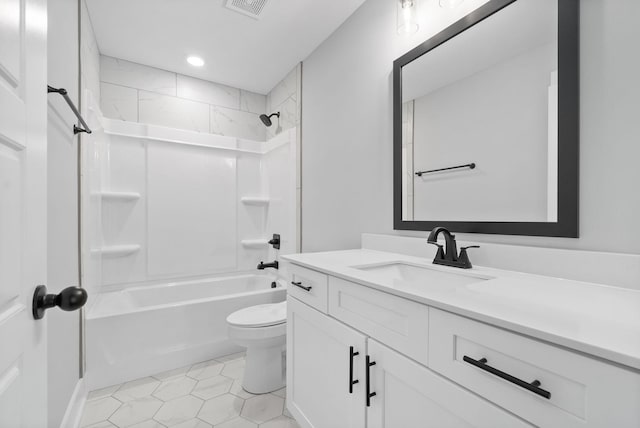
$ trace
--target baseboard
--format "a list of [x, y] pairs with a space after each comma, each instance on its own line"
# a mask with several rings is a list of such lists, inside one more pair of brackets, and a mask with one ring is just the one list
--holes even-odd
[[88, 393], [84, 379], [80, 379], [77, 383], [68, 405], [59, 428], [78, 428], [80, 424], [82, 413], [87, 397]]

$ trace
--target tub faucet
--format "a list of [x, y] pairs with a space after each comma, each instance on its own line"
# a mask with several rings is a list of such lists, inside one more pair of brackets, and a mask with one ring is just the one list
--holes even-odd
[[279, 264], [277, 260], [269, 263], [265, 263], [262, 261], [258, 264], [257, 269], [259, 270], [263, 270], [267, 268], [272, 268], [277, 269], [279, 268]]
[[[458, 256], [455, 237], [445, 227], [436, 227], [430, 232], [428, 239], [428, 244], [436, 245], [438, 249], [435, 257], [432, 263], [448, 266], [467, 269], [473, 267], [468, 257], [467, 249], [472, 248], [479, 248], [479, 246], [474, 246], [462, 247]], [[445, 238], [445, 248], [443, 251], [443, 245], [437, 243], [437, 238], [441, 232]]]

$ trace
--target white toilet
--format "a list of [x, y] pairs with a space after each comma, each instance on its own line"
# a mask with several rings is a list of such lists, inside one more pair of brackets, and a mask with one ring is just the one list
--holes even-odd
[[259, 394], [275, 391], [285, 386], [285, 368], [283, 356], [286, 333], [286, 301], [278, 303], [258, 305], [238, 310], [227, 317], [229, 337], [236, 344], [247, 348], [246, 355], [246, 364], [242, 387], [250, 393]]

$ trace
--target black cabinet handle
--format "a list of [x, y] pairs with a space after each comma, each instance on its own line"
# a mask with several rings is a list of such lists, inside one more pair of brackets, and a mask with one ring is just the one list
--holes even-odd
[[487, 364], [488, 360], [485, 358], [478, 360], [473, 359], [465, 355], [463, 358], [464, 361], [505, 380], [530, 391], [549, 400], [552, 393], [541, 388], [540, 389], [541, 382], [535, 379], [531, 384], [502, 371], [488, 365]]
[[353, 385], [359, 383], [358, 379], [353, 380], [353, 361], [354, 357], [359, 355], [359, 352], [354, 352], [354, 347], [350, 345], [350, 352], [349, 373], [349, 393], [353, 393]]
[[296, 282], [292, 281], [291, 284], [304, 290], [308, 292], [312, 289], [312, 286], [303, 286], [301, 282]]
[[368, 355], [364, 358], [366, 358], [366, 381], [365, 379], [366, 385], [366, 406], [370, 408], [370, 398], [376, 396], [376, 392], [370, 392], [370, 367], [376, 364], [376, 362], [374, 361], [370, 361], [370, 356]]

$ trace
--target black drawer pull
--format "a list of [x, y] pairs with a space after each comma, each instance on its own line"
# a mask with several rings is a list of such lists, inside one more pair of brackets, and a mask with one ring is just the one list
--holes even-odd
[[353, 380], [353, 361], [354, 357], [359, 355], [359, 352], [354, 352], [354, 347], [350, 345], [350, 353], [349, 374], [349, 393], [353, 393], [353, 385], [359, 383], [358, 379]]
[[364, 358], [366, 358], [366, 377], [365, 381], [366, 385], [366, 406], [370, 408], [370, 398], [376, 396], [376, 392], [370, 392], [370, 367], [376, 364], [376, 362], [374, 361], [370, 361], [370, 356], [368, 355]]
[[292, 281], [291, 284], [304, 290], [308, 292], [312, 289], [312, 286], [303, 286], [301, 282], [296, 282]]
[[530, 383], [524, 381], [488, 365], [487, 364], [488, 360], [485, 358], [478, 360], [473, 359], [465, 355], [463, 358], [464, 361], [505, 380], [521, 387], [547, 399], [550, 399], [551, 393], [541, 388], [540, 389], [541, 381], [535, 380]]

